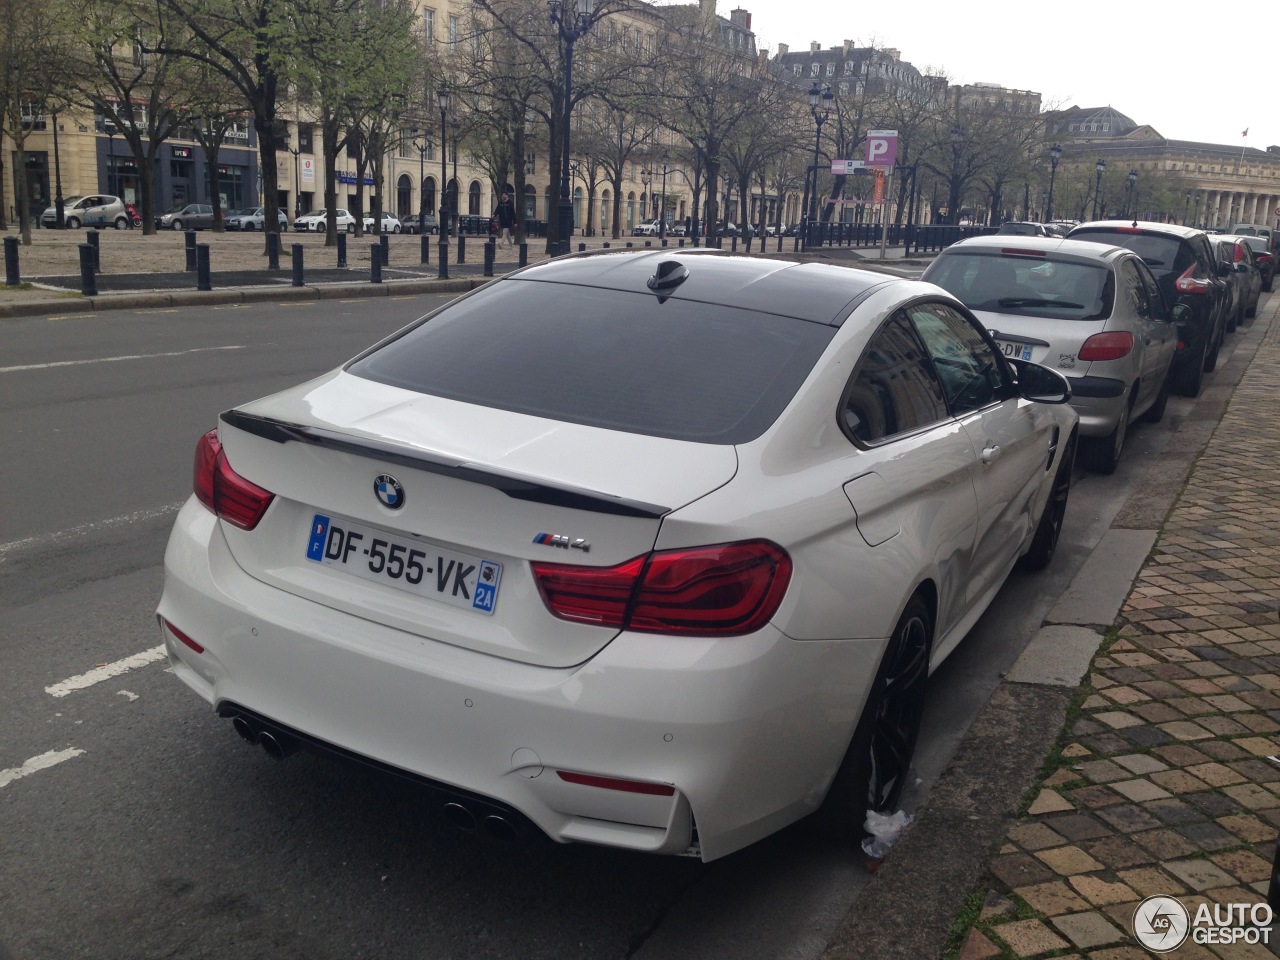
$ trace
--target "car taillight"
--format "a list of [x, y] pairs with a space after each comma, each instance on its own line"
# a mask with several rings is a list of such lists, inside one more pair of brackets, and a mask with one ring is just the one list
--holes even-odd
[[531, 569], [548, 610], [561, 619], [635, 631], [690, 636], [736, 636], [757, 631], [774, 615], [788, 587], [792, 569], [789, 555], [777, 545], [762, 539], [713, 546], [659, 551], [607, 568], [533, 562]]
[[1272, 264], [1272, 256], [1269, 254], [1257, 254], [1255, 258], [1259, 264]]
[[202, 503], [222, 519], [244, 530], [253, 530], [264, 515], [275, 495], [240, 476], [230, 466], [214, 429], [202, 436], [196, 447], [193, 484], [195, 495]]
[[1119, 359], [1129, 354], [1133, 350], [1134, 338], [1130, 332], [1107, 332], [1090, 336], [1084, 343], [1078, 353], [1078, 359], [1082, 361], [1103, 361]]
[[1175, 286], [1180, 293], [1197, 294], [1203, 294], [1209, 291], [1211, 284], [1209, 280], [1192, 277], [1195, 268], [1194, 264], [1176, 279]]

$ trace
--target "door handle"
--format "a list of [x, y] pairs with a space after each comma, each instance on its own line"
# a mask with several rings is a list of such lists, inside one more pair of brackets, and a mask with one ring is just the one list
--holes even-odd
[[1001, 453], [1001, 447], [996, 444], [992, 444], [984, 449], [981, 455], [982, 463], [989, 464], [998, 459]]

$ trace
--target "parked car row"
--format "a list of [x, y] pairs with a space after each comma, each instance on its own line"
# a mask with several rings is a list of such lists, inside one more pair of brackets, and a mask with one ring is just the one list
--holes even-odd
[[1112, 473], [1121, 457], [1130, 426], [1141, 419], [1157, 423], [1163, 416], [1170, 390], [1192, 397], [1200, 392], [1204, 372], [1214, 370], [1224, 336], [1255, 314], [1262, 287], [1271, 283], [1271, 256], [1259, 256], [1244, 237], [1221, 236], [1174, 224], [1133, 221], [1100, 221], [1074, 225], [1064, 239], [1043, 235], [1015, 223], [993, 236], [965, 239], [946, 248], [925, 271], [923, 279], [946, 288], [977, 314], [1005, 355], [1044, 364], [1067, 376], [1072, 388], [1072, 404], [1080, 418], [1081, 458], [1086, 466], [1101, 473]]

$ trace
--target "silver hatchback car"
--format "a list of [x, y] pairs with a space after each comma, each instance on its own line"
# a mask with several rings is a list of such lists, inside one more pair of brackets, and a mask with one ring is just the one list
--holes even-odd
[[968, 239], [946, 248], [921, 277], [950, 291], [977, 315], [1005, 355], [1051, 367], [1067, 377], [1072, 387], [1072, 405], [1080, 417], [1081, 461], [1096, 472], [1112, 473], [1120, 459], [1129, 425], [1140, 417], [1154, 423], [1162, 419], [1169, 391], [1168, 374], [1177, 346], [1177, 326], [1152, 274], [1141, 258], [1128, 249], [1059, 238], [994, 236]]

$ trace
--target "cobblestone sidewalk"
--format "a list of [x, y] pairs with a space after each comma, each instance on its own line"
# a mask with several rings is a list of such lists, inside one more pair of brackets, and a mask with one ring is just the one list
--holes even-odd
[[[1138, 960], [1151, 955], [1135, 939], [1132, 923], [1138, 903], [1155, 894], [1177, 897], [1193, 916], [1200, 905], [1265, 902], [1280, 822], [1280, 461], [1280, 324], [1270, 309], [1270, 327], [1138, 578], [1116, 624], [1094, 659], [1074, 712], [1029, 809], [1010, 829], [990, 866], [984, 902], [960, 940], [959, 960], [999, 957], [1087, 957], [1091, 960]], [[1239, 960], [1271, 958], [1276, 944], [1196, 944], [1190, 936], [1170, 957]]]

